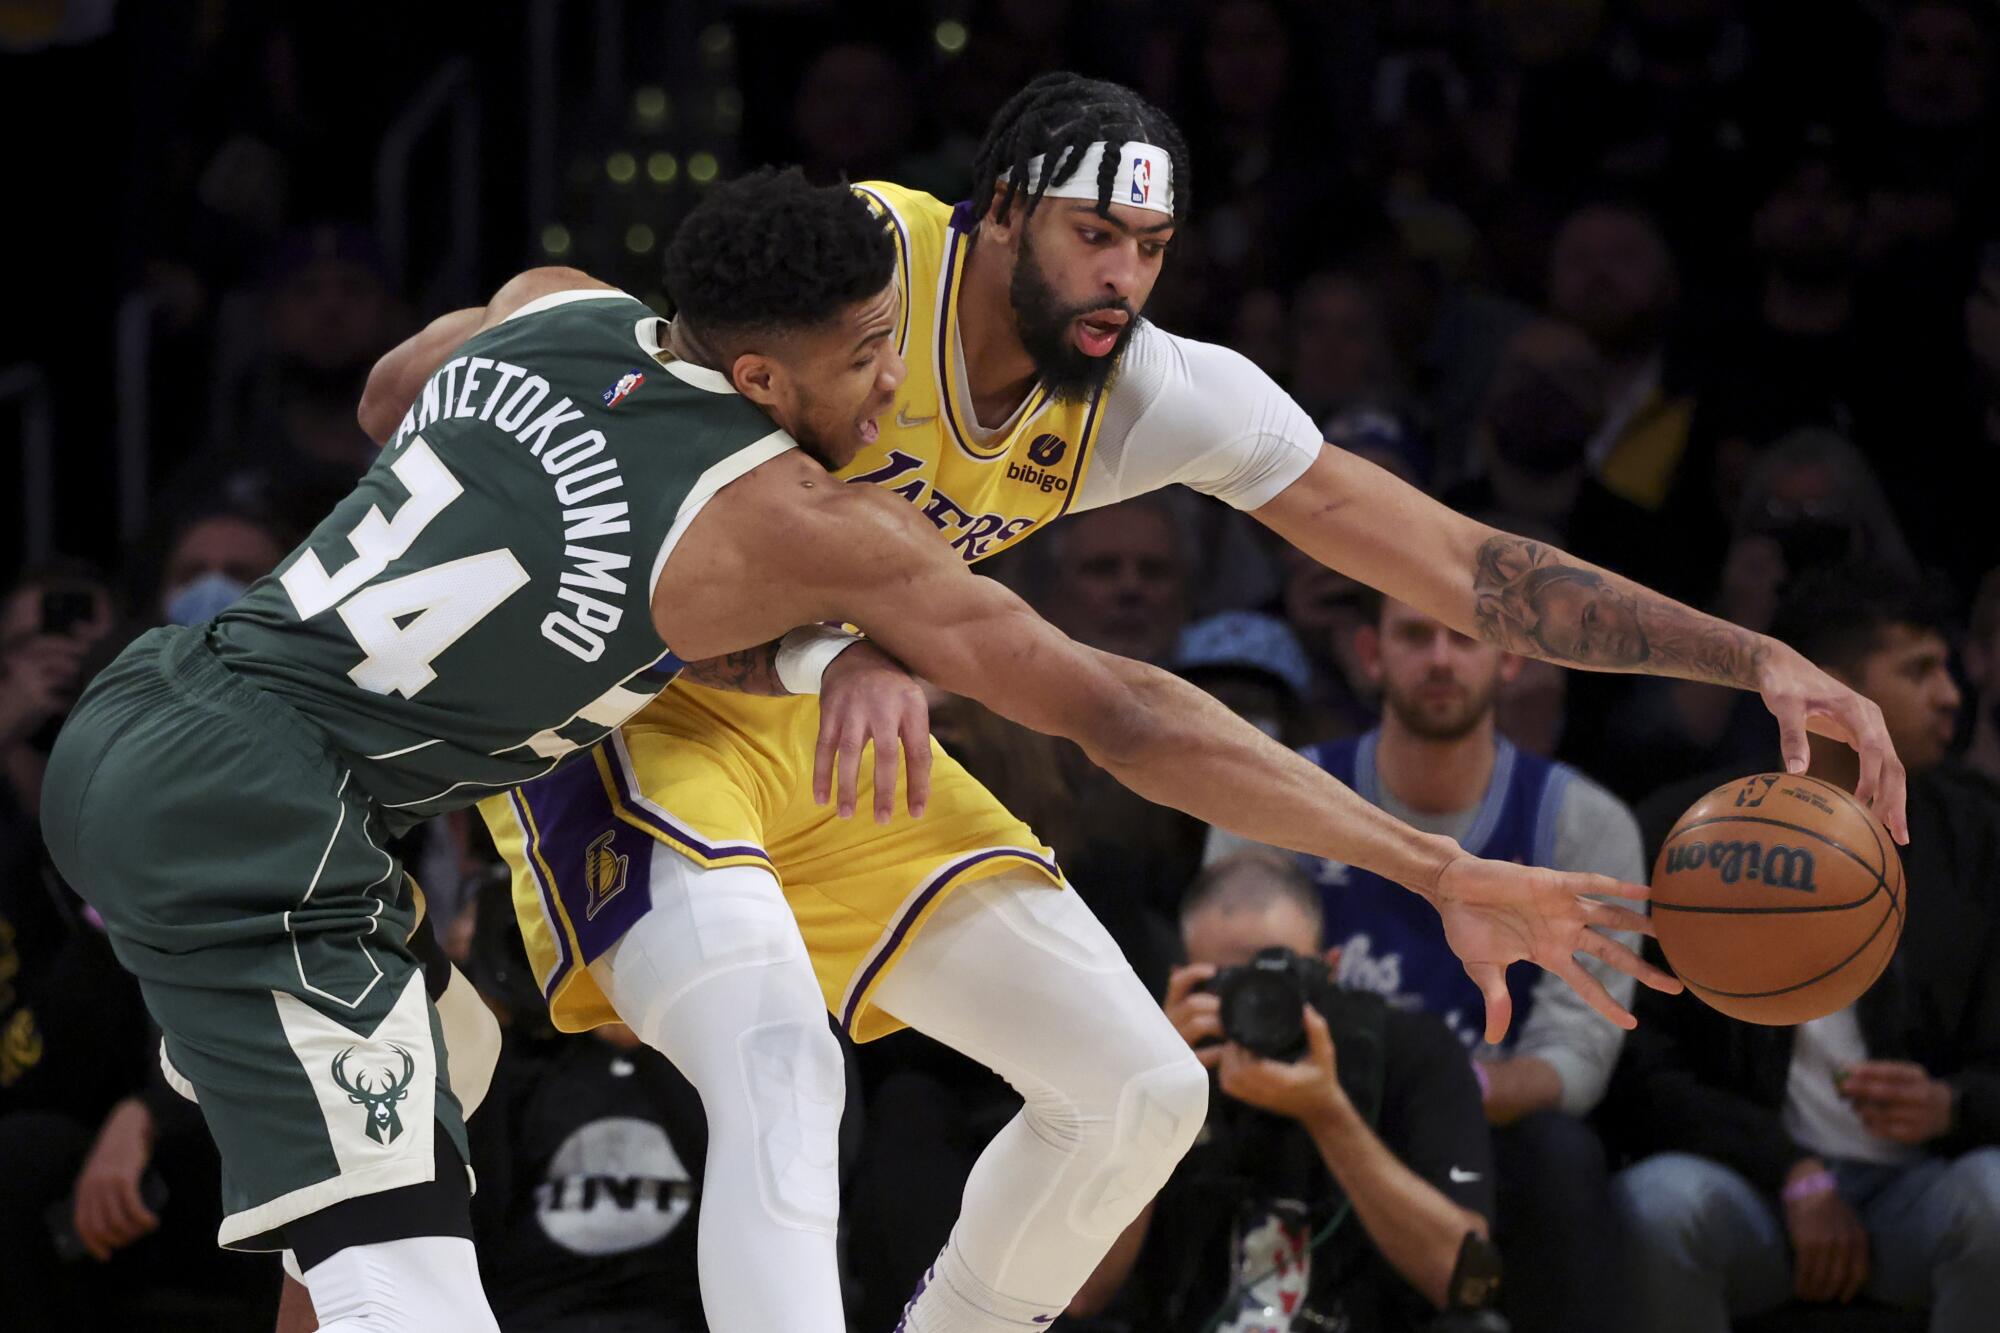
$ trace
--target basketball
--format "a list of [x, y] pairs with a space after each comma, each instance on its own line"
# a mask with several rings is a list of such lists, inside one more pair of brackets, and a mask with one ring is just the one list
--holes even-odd
[[1672, 969], [1695, 995], [1723, 1014], [1757, 1024], [1793, 1025], [1838, 1011], [1857, 999], [1882, 973], [1897, 946], [1903, 924], [1905, 877], [1890, 836], [1870, 811], [1838, 787], [1811, 777], [1763, 773], [1726, 784], [1703, 796], [1680, 818], [1662, 846], [1652, 877], [1652, 913], [1659, 942]]

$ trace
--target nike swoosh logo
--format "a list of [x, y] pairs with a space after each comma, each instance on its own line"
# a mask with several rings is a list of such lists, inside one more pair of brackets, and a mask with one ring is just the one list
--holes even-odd
[[1449, 1179], [1454, 1183], [1469, 1183], [1480, 1179], [1480, 1173], [1465, 1171], [1453, 1165], [1448, 1172]]
[[916, 418], [907, 417], [904, 409], [899, 408], [896, 415], [896, 422], [899, 427], [907, 429], [918, 427], [929, 423], [937, 419], [937, 414]]

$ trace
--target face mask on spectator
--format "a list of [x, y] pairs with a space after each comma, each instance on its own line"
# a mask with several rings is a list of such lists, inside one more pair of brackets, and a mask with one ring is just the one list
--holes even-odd
[[229, 606], [246, 591], [247, 585], [225, 573], [211, 570], [169, 592], [165, 600], [164, 609], [167, 621], [175, 625], [190, 626], [204, 623]]
[[1548, 375], [1526, 370], [1501, 391], [1488, 406], [1485, 420], [1498, 456], [1509, 465], [1536, 476], [1551, 476], [1578, 465], [1601, 422], [1601, 413]]

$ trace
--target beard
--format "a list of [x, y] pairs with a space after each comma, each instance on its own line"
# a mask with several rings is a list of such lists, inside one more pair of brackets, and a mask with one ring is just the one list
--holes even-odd
[[1407, 694], [1392, 688], [1384, 688], [1383, 705], [1393, 713], [1401, 726], [1412, 735], [1426, 741], [1449, 742], [1461, 739], [1477, 727], [1493, 709], [1499, 683], [1495, 680], [1482, 689], [1467, 687], [1461, 698], [1443, 706], [1425, 701], [1416, 690]]
[[[1061, 302], [1035, 256], [1028, 231], [1024, 226], [1019, 253], [1008, 293], [1020, 339], [1035, 365], [1041, 383], [1054, 401], [1066, 404], [1084, 403], [1109, 384], [1140, 319], [1124, 300], [1098, 301], [1069, 306]], [[1100, 358], [1085, 355], [1070, 336], [1071, 324], [1080, 317], [1107, 310], [1120, 310], [1129, 317], [1110, 351]]]
[[802, 387], [796, 388], [790, 414], [794, 421], [788, 432], [802, 452], [829, 471], [837, 471], [842, 464], [835, 451], [830, 447], [826, 432], [819, 421], [820, 408], [817, 399]]

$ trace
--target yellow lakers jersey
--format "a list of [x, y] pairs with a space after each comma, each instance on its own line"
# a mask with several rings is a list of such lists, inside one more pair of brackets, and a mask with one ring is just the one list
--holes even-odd
[[934, 197], [892, 184], [868, 181], [853, 188], [892, 225], [897, 249], [897, 281], [904, 300], [896, 339], [909, 371], [891, 412], [882, 417], [878, 439], [837, 474], [847, 481], [885, 486], [918, 507], [968, 563], [997, 553], [1068, 510], [1081, 487], [1099, 424], [1101, 391], [1084, 403], [1057, 403], [1038, 385], [1006, 425], [987, 434], [975, 425], [960, 354], [957, 320], [961, 278], [972, 241], [970, 225]]

